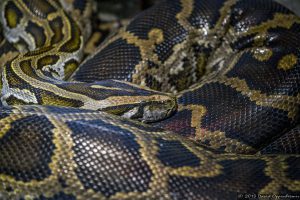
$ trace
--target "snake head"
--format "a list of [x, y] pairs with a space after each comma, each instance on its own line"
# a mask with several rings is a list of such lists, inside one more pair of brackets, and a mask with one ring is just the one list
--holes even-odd
[[177, 106], [176, 101], [174, 96], [174, 98], [170, 96], [153, 96], [148, 99], [149, 100], [143, 101], [142, 101], [134, 106], [133, 108], [123, 113], [122, 116], [126, 118], [134, 119], [147, 123], [159, 121], [169, 117], [176, 111]]
[[155, 94], [146, 97], [142, 95], [139, 101], [136, 97], [131, 99], [129, 98], [126, 104], [126, 98], [124, 98], [124, 102], [120, 105], [109, 107], [101, 110], [113, 114], [122, 116], [123, 117], [140, 121], [147, 123], [159, 121], [169, 117], [176, 111], [177, 105], [175, 97], [170, 96], [166, 95]]
[[172, 115], [176, 111], [177, 107], [177, 102], [175, 97], [171, 95], [135, 85], [130, 83], [118, 81], [106, 80], [108, 81], [103, 81], [96, 86], [99, 89], [103, 89], [102, 94], [108, 95], [103, 102], [106, 101], [102, 105], [106, 106], [98, 110], [100, 110], [127, 118], [136, 120], [141, 121], [146, 123], [158, 121], [162, 120]]

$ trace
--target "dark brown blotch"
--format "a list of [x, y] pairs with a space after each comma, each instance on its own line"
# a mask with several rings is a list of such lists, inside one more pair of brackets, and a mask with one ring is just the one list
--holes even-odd
[[46, 35], [44, 33], [44, 29], [35, 23], [34, 23], [30, 21], [29, 21], [27, 26], [26, 27], [26, 32], [30, 33], [33, 37], [35, 41], [36, 47], [40, 47], [44, 46], [44, 45], [46, 41]]
[[78, 26], [71, 18], [67, 17], [70, 24], [69, 23], [70, 31], [70, 38], [66, 43], [62, 45], [59, 51], [66, 52], [71, 52], [71, 53], [76, 51], [79, 50], [79, 49], [81, 45], [81, 40], [80, 35], [81, 37], [81, 32]]
[[59, 60], [59, 56], [55, 55], [48, 55], [46, 56], [45, 56], [41, 58], [37, 61], [37, 69], [41, 69], [45, 66], [51, 65], [55, 65], [58, 61]]
[[53, 19], [55, 20], [49, 21], [49, 24], [51, 28], [54, 33], [54, 34], [51, 39], [51, 45], [55, 44], [62, 40], [63, 38], [63, 34], [62, 30], [63, 24], [61, 17], [56, 17], [58, 18]]

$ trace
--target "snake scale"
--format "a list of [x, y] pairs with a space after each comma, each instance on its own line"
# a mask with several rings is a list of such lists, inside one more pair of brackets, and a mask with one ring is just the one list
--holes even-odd
[[2, 0], [0, 4], [1, 33], [0, 37], [1, 91], [0, 122], [0, 199], [192, 199], [236, 199], [239, 194], [268, 195], [278, 198], [289, 198], [300, 194], [300, 127], [299, 123], [300, 93], [300, 18], [281, 5], [270, 0], [163, 0], [139, 14], [126, 25], [110, 35], [91, 55], [84, 59], [85, 48], [93, 32], [91, 24], [93, 2], [88, 0]]

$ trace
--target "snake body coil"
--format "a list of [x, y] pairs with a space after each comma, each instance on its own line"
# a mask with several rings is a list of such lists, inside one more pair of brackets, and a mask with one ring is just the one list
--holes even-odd
[[[82, 62], [84, 48], [91, 33], [89, 21], [92, 2], [88, 1], [9, 0], [0, 2], [0, 19], [3, 31], [0, 46], [1, 82], [0, 133], [0, 199], [133, 199], [234, 199], [239, 194], [279, 194], [298, 195], [300, 190], [299, 166], [300, 162], [299, 150], [300, 140], [299, 122], [300, 94], [300, 18], [284, 7], [270, 0], [163, 0], [135, 17], [128, 25], [108, 37], [94, 53]], [[130, 119], [154, 123], [147, 125]]]

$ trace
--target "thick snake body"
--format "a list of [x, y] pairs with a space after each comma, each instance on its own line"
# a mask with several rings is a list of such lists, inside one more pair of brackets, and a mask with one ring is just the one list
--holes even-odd
[[[96, 52], [82, 63], [84, 46], [90, 34], [89, 24], [86, 20], [91, 14], [87, 8], [91, 6], [90, 1], [79, 2], [36, 0], [6, 0], [1, 2], [1, 20], [4, 37], [0, 37], [1, 67], [0, 148], [0, 199], [132, 199], [235, 199], [240, 194], [298, 195], [300, 191], [299, 168], [300, 164], [299, 145], [300, 72], [299, 57], [300, 18], [284, 7], [270, 0], [164, 0], [138, 15], [126, 26], [106, 39]], [[155, 123], [148, 125], [125, 118]]]
[[[215, 1], [178, 1], [172, 2], [164, 1], [137, 16], [128, 26], [121, 30], [100, 47], [98, 52], [85, 61], [75, 74], [72, 79], [81, 81], [90, 82], [108, 79], [120, 79], [147, 86], [157, 90], [172, 92], [181, 91], [177, 94], [179, 109], [175, 116], [155, 125], [202, 142], [214, 147], [228, 152], [247, 153], [254, 153], [293, 127], [299, 122], [299, 85], [300, 81], [298, 64], [300, 19], [287, 9], [272, 1]], [[171, 9], [168, 13], [162, 11]], [[113, 58], [116, 62], [110, 62]]]
[[[151, 121], [159, 119], [168, 115], [173, 111], [174, 105], [174, 99], [150, 90], [135, 89], [130, 84], [112, 81], [104, 81], [100, 83], [90, 84], [75, 82], [68, 82], [64, 81], [74, 71], [82, 56], [83, 42], [83, 37], [77, 24], [54, 2], [33, 2], [28, 6], [21, 1], [8, 1], [2, 3], [3, 12], [2, 15], [2, 21], [7, 30], [4, 30], [10, 41], [25, 41], [28, 45], [27, 49], [31, 50], [40, 47], [36, 50], [21, 54], [15, 59], [5, 65], [2, 70], [2, 93], [1, 100], [3, 105], [24, 104], [36, 104], [66, 106], [77, 107], [85, 109], [102, 110], [109, 110], [116, 114], [131, 115], [145, 121]], [[24, 9], [24, 17], [16, 20], [28, 25], [25, 27], [9, 21], [10, 18], [4, 16], [9, 14], [10, 10], [15, 16]], [[160, 113], [163, 117], [156, 117], [150, 120], [152, 112]], [[44, 34], [41, 40], [34, 40], [36, 35]], [[37, 28], [35, 22], [41, 23], [40, 28]], [[157, 105], [163, 106], [156, 110]], [[25, 14], [25, 10], [30, 13]], [[147, 98], [147, 102], [142, 100]]]

